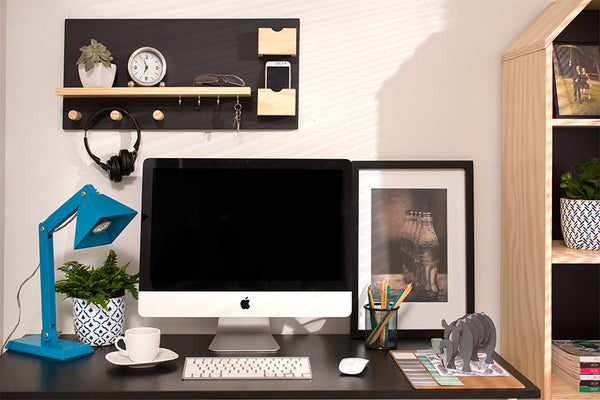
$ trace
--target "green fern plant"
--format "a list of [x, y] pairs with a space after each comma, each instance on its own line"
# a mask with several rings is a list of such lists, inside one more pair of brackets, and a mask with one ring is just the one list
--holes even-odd
[[83, 64], [86, 72], [92, 69], [96, 63], [101, 63], [107, 67], [111, 69], [111, 60], [113, 60], [111, 53], [106, 46], [92, 38], [90, 45], [83, 46], [79, 49], [82, 53], [76, 63], [78, 65]]
[[65, 294], [67, 298], [78, 298], [101, 305], [105, 309], [107, 309], [107, 301], [111, 298], [123, 296], [127, 292], [131, 293], [134, 298], [138, 299], [138, 291], [135, 285], [139, 282], [139, 273], [131, 275], [127, 274], [126, 270], [130, 262], [121, 267], [117, 266], [117, 254], [111, 249], [102, 267], [98, 268], [82, 264], [77, 261], [69, 261], [57, 269], [65, 274], [65, 279], [58, 280], [55, 285], [55, 292]]
[[585, 164], [577, 164], [573, 166], [576, 168], [582, 170], [578, 181], [571, 172], [567, 172], [561, 175], [561, 179], [560, 188], [565, 189], [567, 197], [572, 199], [595, 200], [600, 200], [600, 168], [597, 157], [589, 158]]

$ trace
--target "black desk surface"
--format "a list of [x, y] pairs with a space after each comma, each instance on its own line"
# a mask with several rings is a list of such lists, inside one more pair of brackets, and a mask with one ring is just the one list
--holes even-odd
[[[179, 354], [179, 358], [147, 369], [132, 369], [111, 364], [103, 358], [108, 352], [116, 351], [114, 347], [97, 348], [94, 354], [64, 361], [59, 361], [11, 351], [5, 352], [0, 358], [0, 399], [64, 398], [71, 399], [191, 399], [325, 399], [474, 398], [540, 398], [540, 390], [499, 356], [498, 360], [505, 368], [525, 385], [525, 389], [454, 389], [414, 390], [387, 351], [366, 350], [361, 340], [349, 339], [347, 335], [317, 335], [275, 336], [281, 347], [278, 356], [309, 356], [313, 373], [313, 380], [250, 380], [182, 381], [181, 376], [185, 357], [209, 355], [208, 345], [212, 336], [206, 335], [162, 335], [161, 347], [170, 349]], [[350, 356], [367, 357], [370, 361], [364, 372], [357, 376], [342, 376], [338, 370], [338, 364], [341, 359]], [[427, 342], [422, 340], [402, 340], [399, 349], [415, 349], [428, 347]]]

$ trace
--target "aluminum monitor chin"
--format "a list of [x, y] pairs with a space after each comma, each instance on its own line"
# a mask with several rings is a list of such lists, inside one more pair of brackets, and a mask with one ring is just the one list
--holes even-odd
[[350, 315], [352, 306], [350, 277], [354, 262], [354, 214], [352, 210], [352, 166], [349, 160], [321, 159], [146, 159], [143, 170], [139, 311], [143, 317], [345, 317]]

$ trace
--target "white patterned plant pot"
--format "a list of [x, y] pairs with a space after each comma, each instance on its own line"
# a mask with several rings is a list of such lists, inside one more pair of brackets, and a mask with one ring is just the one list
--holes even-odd
[[560, 198], [560, 213], [562, 233], [566, 245], [570, 248], [581, 250], [600, 250], [600, 200], [580, 200], [565, 198]]
[[122, 335], [124, 320], [124, 296], [116, 298], [111, 298], [107, 303], [107, 310], [95, 303], [89, 303], [85, 300], [73, 298], [74, 329], [79, 341], [94, 346], [105, 346], [113, 344], [118, 337]]

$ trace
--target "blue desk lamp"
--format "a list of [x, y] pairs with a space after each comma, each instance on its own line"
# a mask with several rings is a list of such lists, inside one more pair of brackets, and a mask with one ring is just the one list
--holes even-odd
[[94, 352], [89, 344], [59, 339], [56, 324], [55, 282], [54, 272], [53, 233], [71, 217], [77, 212], [77, 219], [74, 248], [79, 249], [112, 243], [120, 233], [136, 215], [136, 211], [104, 195], [98, 193], [92, 185], [86, 185], [68, 200], [45, 220], [39, 226], [40, 271], [41, 291], [42, 330], [40, 335], [33, 335], [10, 341], [6, 345], [7, 349], [60, 360], [65, 360]]

